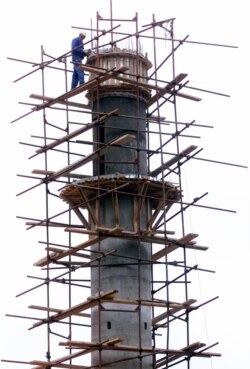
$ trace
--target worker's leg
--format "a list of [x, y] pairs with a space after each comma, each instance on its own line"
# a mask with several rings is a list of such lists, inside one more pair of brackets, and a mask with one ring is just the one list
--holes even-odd
[[78, 83], [80, 84], [84, 83], [84, 72], [79, 66], [81, 65], [82, 61], [82, 59], [76, 56], [72, 59], [72, 60], [74, 68], [73, 71], [72, 80], [71, 89], [77, 87]]
[[79, 84], [83, 84], [85, 82], [85, 78], [84, 71], [81, 69], [79, 68], [81, 67], [77, 66], [77, 70], [79, 82]]
[[79, 79], [78, 77], [78, 73], [74, 65], [74, 68], [72, 76], [71, 89], [75, 88], [76, 87], [77, 87]]

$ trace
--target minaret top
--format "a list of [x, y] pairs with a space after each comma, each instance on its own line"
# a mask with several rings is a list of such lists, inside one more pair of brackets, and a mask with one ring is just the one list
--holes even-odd
[[[133, 50], [127, 49], [123, 49], [115, 47], [98, 50], [98, 53], [91, 53], [87, 60], [86, 65], [94, 68], [89, 75], [89, 80], [96, 78], [101, 72], [117, 71], [117, 73], [99, 85], [99, 93], [128, 93], [130, 94], [138, 88], [141, 96], [142, 96], [147, 100], [150, 96], [150, 90], [148, 86], [148, 70], [152, 67], [152, 63], [148, 59], [146, 54], [146, 56]], [[95, 94], [96, 87], [88, 91], [87, 97], [89, 98], [91, 94]]]

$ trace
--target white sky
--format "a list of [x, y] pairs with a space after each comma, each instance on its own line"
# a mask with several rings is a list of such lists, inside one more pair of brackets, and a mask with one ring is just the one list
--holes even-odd
[[[109, 0], [93, 0], [89, 2], [82, 0], [74, 0], [70, 2], [55, 0], [46, 0], [39, 2], [28, 0], [8, 0], [0, 3], [1, 54], [1, 137], [2, 179], [1, 183], [2, 205], [1, 220], [2, 238], [1, 253], [2, 257], [1, 274], [1, 305], [0, 310], [1, 342], [8, 342], [0, 348], [0, 359], [12, 359], [15, 355], [16, 345], [21, 345], [21, 341], [15, 342], [15, 325], [10, 318], [5, 318], [5, 313], [18, 314], [19, 302], [15, 295], [25, 289], [26, 277], [38, 255], [26, 251], [26, 243], [36, 242], [27, 232], [23, 223], [15, 218], [22, 213], [15, 195], [19, 186], [19, 180], [16, 174], [25, 171], [27, 162], [19, 156], [23, 153], [18, 144], [25, 135], [27, 127], [24, 120], [11, 124], [10, 122], [29, 110], [28, 106], [18, 106], [19, 101], [28, 102], [30, 93], [40, 93], [32, 78], [13, 84], [13, 81], [31, 70], [29, 65], [8, 60], [7, 57], [36, 62], [40, 62], [40, 48], [42, 44], [48, 54], [58, 56], [70, 50], [70, 41], [78, 33], [71, 26], [90, 27], [90, 18], [95, 22], [96, 10], [105, 17], [109, 17]], [[190, 85], [230, 95], [230, 98], [187, 91], [195, 95], [202, 96], [203, 101], [198, 106], [194, 104], [190, 110], [178, 112], [180, 120], [190, 121], [194, 119], [201, 123], [213, 125], [213, 130], [202, 131], [202, 141], [200, 145], [206, 149], [200, 156], [216, 160], [250, 166], [250, 113], [249, 109], [250, 57], [250, 6], [247, 0], [232, 1], [166, 0], [143, 1], [139, 0], [113, 0], [113, 18], [132, 18], [138, 11], [140, 25], [150, 23], [154, 13], [156, 21], [176, 17], [176, 38], [183, 38], [189, 34], [189, 40], [237, 46], [238, 48], [214, 47], [190, 44], [183, 46], [185, 58], [177, 61], [177, 73], [183, 72], [188, 73]], [[191, 181], [189, 190], [198, 196], [207, 191], [209, 195], [206, 204], [217, 207], [236, 210], [236, 214], [216, 212], [210, 212], [204, 221], [199, 212], [191, 221], [194, 233], [199, 233], [203, 244], [208, 245], [209, 249], [202, 261], [202, 267], [217, 271], [213, 278], [211, 297], [220, 296], [206, 316], [208, 340], [220, 342], [213, 351], [222, 352], [222, 357], [205, 364], [202, 368], [225, 369], [250, 369], [250, 320], [249, 316], [250, 294], [249, 242], [250, 198], [249, 192], [250, 184], [249, 169], [204, 164], [190, 175], [185, 173]], [[27, 360], [31, 360], [29, 347], [23, 347]], [[10, 368], [14, 366], [0, 362], [0, 368]]]

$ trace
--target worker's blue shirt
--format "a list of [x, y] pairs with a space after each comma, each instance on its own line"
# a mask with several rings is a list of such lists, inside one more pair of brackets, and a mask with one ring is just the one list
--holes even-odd
[[73, 39], [71, 44], [72, 54], [72, 58], [73, 60], [77, 58], [78, 59], [83, 59], [85, 55], [84, 52], [84, 45], [80, 37], [77, 37]]

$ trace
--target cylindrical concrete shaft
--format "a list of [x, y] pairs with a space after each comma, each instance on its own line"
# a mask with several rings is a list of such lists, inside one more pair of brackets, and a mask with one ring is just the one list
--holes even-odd
[[[134, 98], [123, 96], [106, 96], [98, 100], [98, 107], [94, 102], [93, 111], [108, 112], [117, 108], [123, 109], [121, 114], [132, 117], [112, 117], [106, 121], [102, 127], [97, 128], [94, 132], [94, 142], [100, 141], [106, 143], [124, 134], [133, 134], [136, 138], [129, 144], [131, 148], [114, 148], [94, 163], [94, 175], [110, 175], [119, 176], [119, 174], [138, 176], [147, 174], [147, 168], [146, 151], [140, 151], [135, 148], [146, 148], [146, 124], [145, 120], [146, 110], [145, 104], [141, 101], [139, 102]], [[92, 296], [97, 296], [102, 292], [117, 290], [117, 298], [131, 300], [151, 300], [151, 265], [147, 261], [151, 260], [151, 245], [141, 241], [108, 237], [99, 244], [92, 247], [92, 251], [110, 252], [112, 250], [116, 250], [114, 254], [100, 260], [100, 267], [91, 267], [91, 286]], [[122, 304], [105, 303], [102, 307], [96, 307], [91, 310], [92, 342], [101, 342], [107, 339], [121, 338], [123, 345], [148, 348], [152, 346], [151, 317], [151, 307]], [[146, 369], [152, 368], [152, 357], [138, 358], [139, 352], [110, 350], [102, 350], [101, 354], [97, 351], [92, 354], [92, 365], [100, 365], [100, 357], [103, 364], [111, 363], [105, 367], [114, 369], [138, 369], [142, 367]], [[119, 224], [124, 230], [133, 232], [135, 221], [135, 205], [138, 199], [136, 192], [134, 196], [127, 194], [118, 194]], [[117, 225], [114, 210], [114, 206], [112, 194], [102, 197], [99, 204], [92, 204], [95, 210], [99, 205], [99, 223], [101, 227], [113, 228]], [[140, 229], [146, 229], [147, 217], [146, 201], [141, 208], [137, 224]], [[92, 258], [97, 257], [94, 252]]]
[[[94, 104], [93, 109], [94, 111], [109, 112], [118, 108], [122, 109], [120, 115], [125, 115], [129, 117], [114, 116], [110, 117], [104, 124], [97, 129], [93, 130], [93, 138], [94, 142], [108, 143], [118, 137], [128, 134], [135, 136], [135, 139], [124, 146], [132, 147], [130, 148], [114, 147], [100, 159], [102, 161], [94, 161], [94, 175], [111, 174], [118, 174], [116, 173], [127, 174], [146, 175], [147, 173], [146, 135], [146, 105], [141, 101], [138, 103], [136, 99], [132, 97], [122, 96], [108, 96], [99, 99], [99, 104]], [[98, 144], [94, 147], [97, 148]]]

